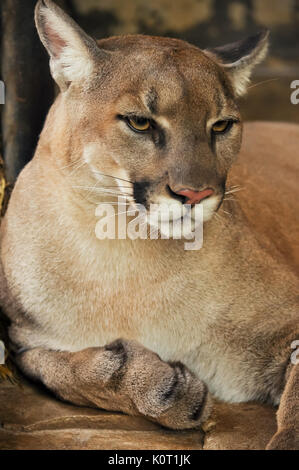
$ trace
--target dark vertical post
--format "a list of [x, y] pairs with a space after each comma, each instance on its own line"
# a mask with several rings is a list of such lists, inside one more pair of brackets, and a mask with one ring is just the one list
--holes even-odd
[[1, 16], [2, 22], [1, 34], [2, 38], [1, 57], [1, 72], [0, 79], [4, 81], [6, 92], [6, 100], [5, 105], [1, 105], [2, 109], [2, 150], [4, 155], [6, 176], [8, 182], [13, 183], [18, 174], [25, 164], [32, 158], [39, 134], [42, 128], [45, 116], [53, 98], [54, 88], [49, 72], [48, 57], [39, 40], [34, 23], [34, 8], [37, 0], [1, 0]]

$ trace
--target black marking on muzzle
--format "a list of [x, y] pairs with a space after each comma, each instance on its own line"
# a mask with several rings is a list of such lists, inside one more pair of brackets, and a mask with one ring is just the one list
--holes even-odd
[[149, 188], [151, 184], [148, 180], [143, 180], [138, 182], [137, 181], [133, 183], [133, 195], [136, 202], [136, 203], [144, 205], [146, 208], [147, 204], [147, 199]]
[[221, 198], [219, 203], [215, 211], [216, 213], [219, 210], [224, 201], [226, 188], [226, 177], [222, 182], [221, 184], [222, 192]]

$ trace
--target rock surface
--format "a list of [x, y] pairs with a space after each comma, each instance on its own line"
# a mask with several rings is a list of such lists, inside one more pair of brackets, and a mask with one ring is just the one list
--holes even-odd
[[166, 430], [155, 424], [139, 417], [130, 417], [123, 414], [73, 406], [62, 402], [53, 397], [43, 388], [24, 382], [20, 385], [14, 385], [6, 381], [0, 384], [0, 449], [56, 449], [96, 449], [117, 450], [132, 449], [137, 450], [154, 449], [165, 450], [264, 449], [266, 445], [276, 430], [275, 409], [255, 404], [230, 404], [216, 403], [212, 417], [204, 426], [204, 431], [187, 431], [183, 432]]

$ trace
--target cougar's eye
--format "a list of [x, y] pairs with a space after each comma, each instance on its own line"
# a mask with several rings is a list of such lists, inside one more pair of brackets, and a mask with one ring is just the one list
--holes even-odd
[[212, 127], [212, 132], [216, 134], [223, 133], [227, 132], [231, 127], [233, 123], [233, 121], [225, 120], [221, 121], [219, 121], [215, 123]]
[[128, 125], [135, 131], [140, 132], [145, 132], [149, 130], [151, 126], [150, 120], [146, 118], [138, 117], [128, 117], [127, 120]]

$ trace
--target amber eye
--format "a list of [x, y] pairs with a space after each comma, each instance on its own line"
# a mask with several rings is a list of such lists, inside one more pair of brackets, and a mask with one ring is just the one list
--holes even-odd
[[212, 127], [212, 131], [217, 134], [218, 133], [223, 133], [229, 130], [232, 125], [232, 121], [226, 120], [222, 120], [224, 121], [219, 121], [215, 123]]
[[151, 126], [149, 119], [141, 117], [128, 117], [127, 120], [128, 125], [135, 131], [140, 132], [145, 132], [149, 130]]

